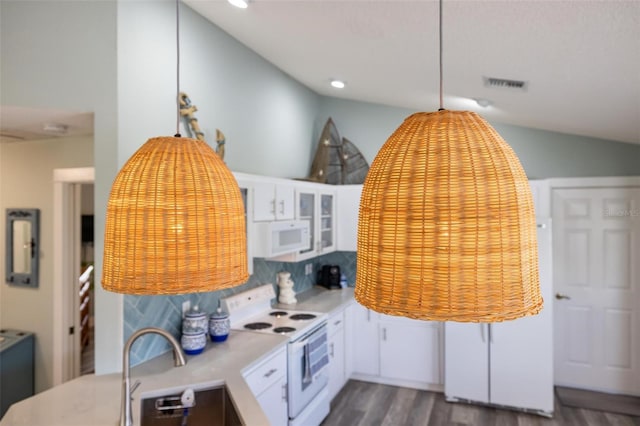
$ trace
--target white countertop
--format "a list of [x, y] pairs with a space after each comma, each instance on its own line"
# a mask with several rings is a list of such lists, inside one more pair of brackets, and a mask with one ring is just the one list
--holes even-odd
[[[187, 366], [174, 367], [171, 351], [131, 369], [132, 384], [139, 379], [142, 385], [134, 392], [132, 411], [134, 425], [140, 425], [140, 400], [172, 393], [178, 393], [187, 388], [197, 390], [226, 385], [243, 422], [248, 425], [267, 425], [268, 421], [256, 399], [242, 376], [243, 371], [280, 348], [288, 341], [285, 336], [233, 331], [226, 342], [220, 343], [209, 343], [202, 354], [188, 357]], [[0, 422], [0, 426], [28, 425], [33, 426], [113, 426], [119, 422], [122, 380], [121, 373], [105, 375], [86, 375], [48, 390], [11, 406]], [[353, 301], [353, 288], [338, 290], [327, 290], [321, 287], [316, 287], [297, 295], [297, 305], [275, 305], [282, 308], [316, 311], [330, 314]]]
[[278, 304], [274, 305], [275, 308], [310, 311], [325, 313], [330, 315], [336, 311], [344, 307], [348, 304], [354, 301], [354, 287], [349, 287], [342, 289], [337, 289], [329, 290], [320, 286], [315, 286], [310, 289], [302, 293], [296, 295], [297, 304]]

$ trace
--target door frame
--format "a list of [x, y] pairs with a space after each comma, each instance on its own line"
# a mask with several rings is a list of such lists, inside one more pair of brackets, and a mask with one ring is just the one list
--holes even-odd
[[74, 268], [74, 258], [79, 255], [79, 242], [74, 242], [68, 237], [73, 231], [77, 234], [80, 228], [80, 215], [73, 212], [79, 212], [79, 204], [80, 184], [95, 184], [95, 168], [91, 167], [77, 168], [53, 169], [53, 284], [54, 288], [53, 299], [53, 387], [79, 376], [80, 354], [73, 354], [79, 351], [79, 332], [69, 335], [69, 327], [77, 327], [78, 317], [77, 308], [79, 304], [77, 288], [69, 285], [79, 274], [76, 264]]

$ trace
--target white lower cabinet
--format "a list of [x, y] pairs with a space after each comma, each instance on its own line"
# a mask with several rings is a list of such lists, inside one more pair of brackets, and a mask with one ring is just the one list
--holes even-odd
[[261, 361], [255, 366], [252, 367], [243, 375], [249, 387], [258, 401], [272, 426], [284, 426], [288, 424], [287, 380], [287, 360], [286, 347], [283, 347], [276, 353]]
[[336, 396], [345, 384], [347, 379], [346, 374], [345, 327], [345, 316], [343, 310], [329, 317], [327, 326], [328, 336], [329, 364], [329, 377], [328, 386], [330, 401]]
[[354, 303], [354, 329], [356, 330], [354, 338], [354, 377], [359, 379], [421, 389], [440, 390], [442, 386], [441, 323], [415, 320], [406, 318], [378, 314]]
[[389, 320], [387, 315], [383, 315], [379, 324], [380, 330], [380, 377], [404, 381], [415, 381], [427, 384], [441, 384], [439, 343], [440, 335], [440, 327], [427, 322], [402, 318]]

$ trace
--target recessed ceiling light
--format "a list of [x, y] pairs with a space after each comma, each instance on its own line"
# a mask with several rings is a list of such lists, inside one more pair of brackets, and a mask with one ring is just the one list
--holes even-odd
[[246, 9], [248, 6], [248, 0], [228, 0], [228, 2], [234, 6], [242, 9]]
[[344, 82], [340, 80], [333, 79], [330, 83], [332, 87], [339, 89], [341, 89], [345, 87], [345, 82]]

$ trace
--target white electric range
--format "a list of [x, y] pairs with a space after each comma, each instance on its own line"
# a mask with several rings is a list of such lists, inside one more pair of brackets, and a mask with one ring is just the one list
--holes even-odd
[[317, 426], [328, 415], [330, 403], [328, 395], [328, 365], [329, 361], [326, 324], [327, 315], [322, 313], [289, 309], [272, 309], [271, 304], [276, 295], [272, 284], [267, 284], [220, 300], [222, 304], [229, 314], [231, 329], [249, 333], [278, 334], [289, 337], [287, 352], [288, 356], [287, 378], [289, 426]]

